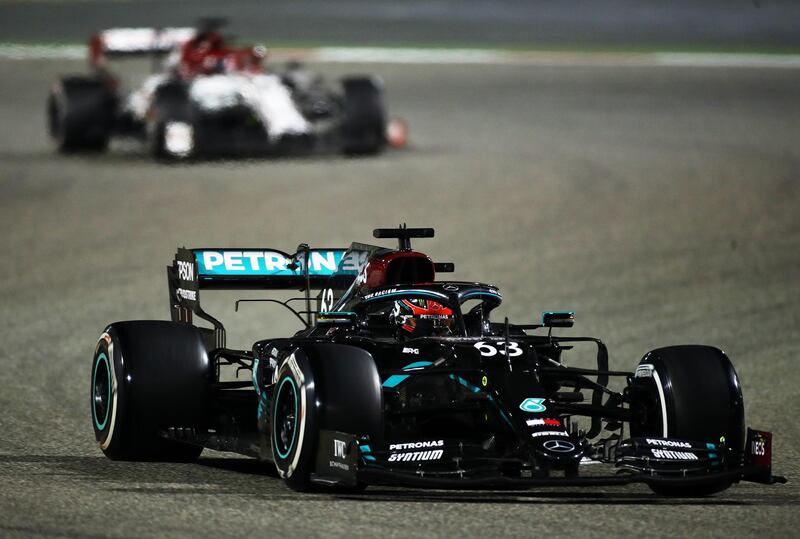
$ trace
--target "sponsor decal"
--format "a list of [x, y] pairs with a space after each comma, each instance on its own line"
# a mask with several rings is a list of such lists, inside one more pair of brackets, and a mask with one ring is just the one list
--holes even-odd
[[419, 353], [419, 349], [417, 348], [408, 347], [404, 347], [401, 353], [418, 355]]
[[423, 461], [438, 460], [443, 456], [443, 450], [439, 449], [440, 450], [433, 450], [416, 452], [394, 453], [390, 455], [388, 461], [393, 462]]
[[[295, 276], [304, 274], [304, 256], [297, 256], [298, 267], [294, 269], [290, 268], [292, 260], [279, 252], [267, 250], [201, 250], [195, 252], [199, 275], [207, 276]], [[311, 250], [309, 260], [309, 275], [324, 276], [332, 275], [336, 270], [344, 254], [343, 250], [329, 250], [325, 251]]]
[[410, 442], [406, 443], [390, 444], [390, 450], [396, 450], [415, 449], [435, 447], [444, 447], [444, 443], [443, 440], [431, 440], [433, 441]]
[[365, 301], [393, 295], [412, 296], [418, 295], [419, 296], [425, 296], [439, 298], [446, 300], [447, 296], [443, 293], [420, 289], [407, 289], [398, 291], [396, 288], [392, 288], [367, 294], [363, 297]]
[[197, 290], [190, 290], [181, 288], [177, 288], [176, 291], [177, 296], [185, 300], [192, 301], [197, 301]]
[[526, 412], [531, 413], [540, 413], [546, 411], [546, 407], [544, 404], [545, 398], [526, 398], [520, 405], [520, 409]]
[[565, 432], [559, 431], [540, 431], [531, 433], [532, 438], [533, 437], [554, 436], [560, 436], [565, 437], [569, 435]]
[[485, 387], [488, 385], [488, 379], [486, 375], [482, 376], [481, 381], [482, 386]]
[[528, 426], [561, 426], [560, 420], [554, 419], [547, 419], [538, 418], [525, 421]]
[[[347, 450], [347, 442], [343, 440], [333, 438], [333, 459], [339, 459], [346, 460], [348, 451]], [[332, 468], [337, 468], [346, 471], [350, 471], [350, 465], [345, 462], [341, 462], [337, 460], [329, 460], [328, 465]]]
[[661, 459], [678, 460], [699, 460], [697, 456], [693, 452], [677, 451], [661, 449], [651, 449], [651, 453], [653, 457]]
[[443, 289], [447, 291], [458, 291], [459, 289], [459, 287], [455, 285], [449, 284], [443, 286]]
[[194, 281], [194, 263], [185, 261], [177, 260], [178, 272], [178, 276], [180, 280], [187, 281]]
[[766, 443], [764, 439], [753, 439], [751, 442], [751, 451], [752, 455], [761, 457], [766, 455]]
[[543, 447], [549, 451], [554, 452], [562, 453], [566, 453], [571, 452], [575, 450], [575, 445], [568, 441], [560, 440], [556, 439], [554, 440], [548, 440], [543, 443]]
[[758, 431], [751, 429], [747, 429], [746, 454], [745, 458], [758, 468], [759, 473], [768, 477], [771, 472], [772, 452], [772, 433], [765, 431]]
[[364, 299], [371, 299], [383, 296], [389, 294], [397, 292], [397, 288], [393, 288], [385, 290], [376, 292], [368, 294], [364, 296]]
[[635, 372], [635, 378], [653, 377], [654, 366], [646, 364], [644, 365], [639, 365]]
[[653, 439], [647, 438], [646, 442], [651, 445], [658, 445], [668, 447], [690, 448], [692, 447], [691, 443], [687, 442], [665, 439]]
[[334, 447], [334, 458], [340, 458], [344, 459], [346, 456], [346, 442], [338, 439], [333, 439]]

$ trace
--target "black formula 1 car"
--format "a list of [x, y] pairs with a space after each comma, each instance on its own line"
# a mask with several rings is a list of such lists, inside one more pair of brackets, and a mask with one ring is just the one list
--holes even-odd
[[[230, 47], [218, 31], [219, 21], [207, 21], [199, 28], [118, 28], [106, 30], [92, 37], [89, 43], [90, 75], [63, 76], [54, 84], [47, 102], [48, 129], [59, 150], [65, 152], [106, 150], [112, 136], [131, 137], [142, 141], [154, 157], [163, 160], [182, 160], [195, 157], [281, 154], [314, 151], [366, 154], [381, 152], [389, 142], [398, 147], [405, 142], [405, 123], [387, 120], [381, 80], [372, 76], [344, 77], [338, 85], [328, 85], [320, 75], [295, 62], [267, 69], [264, 64], [267, 50], [262, 46]], [[122, 81], [107, 66], [110, 57], [152, 54], [154, 70], [135, 90], [126, 93], [121, 90]]]
[[[312, 249], [303, 243], [293, 255], [272, 249], [179, 249], [167, 271], [172, 321], [129, 321], [110, 324], [101, 335], [92, 360], [91, 410], [95, 435], [104, 454], [111, 459], [193, 461], [205, 447], [244, 454], [272, 463], [292, 489], [331, 488], [350, 490], [377, 484], [443, 488], [513, 488], [643, 483], [662, 495], [707, 495], [744, 480], [767, 484], [786, 481], [771, 474], [772, 434], [745, 428], [743, 395], [734, 368], [722, 350], [708, 346], [673, 346], [649, 351], [632, 370], [610, 370], [607, 347], [595, 337], [555, 337], [553, 328], [573, 326], [572, 312], [544, 312], [540, 325], [491, 321], [490, 314], [503, 300], [497, 288], [487, 284], [436, 279], [437, 273], [453, 272], [453, 263], [437, 263], [411, 247], [411, 238], [433, 237], [433, 229], [375, 229], [376, 238], [399, 238], [398, 249], [354, 243], [347, 249]], [[278, 303], [292, 312], [306, 327], [292, 336], [257, 341], [250, 350], [227, 349], [224, 325], [201, 308], [200, 293], [213, 289], [302, 290], [302, 298], [247, 300]], [[597, 368], [570, 367], [566, 358], [579, 346], [595, 347]], [[252, 380], [223, 381], [221, 372], [232, 367], [250, 372]], [[622, 391], [609, 389], [612, 376], [621, 379]], [[311, 290], [320, 290], [313, 310]], [[202, 319], [207, 327], [193, 325], [194, 318]]]

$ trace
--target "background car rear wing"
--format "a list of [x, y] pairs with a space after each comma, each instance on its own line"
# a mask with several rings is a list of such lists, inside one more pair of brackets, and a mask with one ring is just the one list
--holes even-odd
[[195, 37], [197, 29], [188, 27], [171, 27], [167, 28], [115, 28], [104, 30], [92, 36], [89, 42], [90, 63], [97, 68], [103, 64], [106, 57], [115, 56], [157, 54], [165, 54], [170, 52]]
[[353, 265], [352, 271], [358, 271], [360, 260], [346, 256], [349, 250], [342, 248], [310, 248], [303, 243], [294, 254], [267, 248], [201, 248], [195, 249], [179, 248], [172, 265], [167, 267], [172, 320], [178, 322], [191, 323], [193, 314], [213, 324], [216, 347], [224, 347], [224, 327], [218, 320], [203, 310], [200, 301], [200, 291], [204, 289], [227, 290], [297, 290], [306, 292], [307, 311], [310, 311], [310, 290], [321, 289], [337, 271], [347, 271], [349, 263]]

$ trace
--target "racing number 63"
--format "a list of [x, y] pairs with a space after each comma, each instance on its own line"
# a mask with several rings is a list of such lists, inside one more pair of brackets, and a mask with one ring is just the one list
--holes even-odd
[[480, 341], [475, 343], [474, 347], [479, 350], [482, 356], [489, 357], [496, 355], [498, 352], [509, 357], [515, 357], [521, 355], [523, 352], [518, 342], [511, 341], [507, 343], [503, 342], [497, 343], [503, 346], [502, 348], [498, 348], [491, 344]]

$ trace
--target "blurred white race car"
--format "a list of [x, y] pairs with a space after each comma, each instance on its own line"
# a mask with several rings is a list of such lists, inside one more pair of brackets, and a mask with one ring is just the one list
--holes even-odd
[[[63, 76], [54, 84], [47, 103], [48, 131], [61, 152], [105, 151], [112, 136], [134, 137], [144, 142], [153, 157], [165, 160], [179, 160], [193, 157], [274, 154], [316, 151], [336, 151], [351, 154], [373, 154], [382, 151], [387, 145], [402, 146], [405, 142], [405, 124], [401, 121], [388, 122], [381, 80], [373, 76], [350, 76], [342, 78], [337, 85], [327, 84], [320, 75], [293, 61], [274, 70], [265, 68], [266, 49], [262, 46], [233, 47], [226, 44], [214, 24], [200, 28], [120, 28], [106, 30], [92, 37], [89, 43], [90, 75]], [[159, 67], [132, 92], [120, 92], [120, 79], [107, 68], [110, 56], [149, 55], [165, 60], [153, 63]]]

